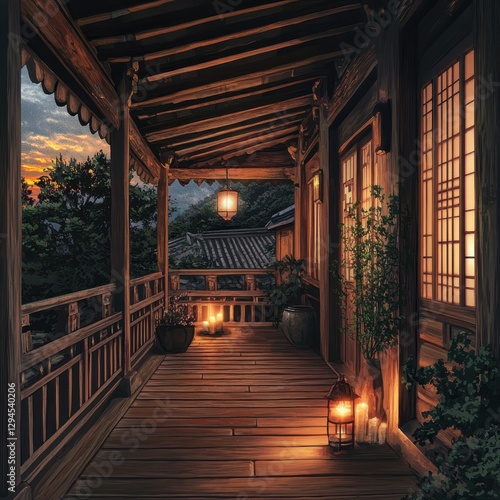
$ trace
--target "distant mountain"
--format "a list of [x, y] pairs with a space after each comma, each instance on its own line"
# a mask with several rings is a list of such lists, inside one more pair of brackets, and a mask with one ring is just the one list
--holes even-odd
[[174, 181], [169, 187], [169, 193], [172, 203], [176, 210], [171, 216], [171, 220], [175, 220], [180, 215], [184, 213], [188, 208], [210, 196], [222, 187], [215, 181], [210, 187], [206, 182], [199, 186], [193, 181], [183, 187], [178, 181]]

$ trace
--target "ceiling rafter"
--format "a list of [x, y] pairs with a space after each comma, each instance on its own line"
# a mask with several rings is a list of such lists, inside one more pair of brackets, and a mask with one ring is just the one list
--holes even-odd
[[[215, 133], [199, 134], [189, 136], [191, 138], [186, 138], [187, 136], [182, 136], [178, 139], [169, 142], [169, 146], [173, 149], [180, 151], [184, 148], [201, 146], [211, 140], [216, 140], [225, 141], [232, 138], [236, 133], [244, 131], [248, 134], [258, 132], [262, 132], [269, 129], [273, 122], [270, 122], [268, 118], [246, 125], [222, 129]], [[278, 122], [289, 123], [302, 122], [305, 112], [303, 111], [280, 115]]]
[[[266, 34], [270, 32], [297, 25], [301, 25], [315, 20], [333, 16], [337, 14], [351, 11], [359, 7], [355, 4], [351, 4], [314, 12], [283, 20], [272, 23], [265, 24], [265, 19], [263, 20], [264, 24], [255, 28], [245, 29], [233, 33], [195, 42], [190, 42], [183, 45], [172, 47], [168, 49], [146, 53], [140, 56], [110, 56], [105, 59], [111, 63], [122, 63], [134, 60], [150, 63], [159, 59], [164, 59], [181, 54], [221, 44], [225, 42], [233, 41], [252, 36]], [[348, 27], [339, 28], [339, 35], [350, 30], [354, 30], [357, 25], [353, 25]]]
[[295, 126], [297, 129], [302, 121], [304, 113], [300, 115], [295, 115], [294, 119], [281, 120], [281, 123], [273, 125], [272, 122], [266, 121], [261, 127], [253, 127], [244, 132], [239, 134], [231, 130], [227, 129], [228, 136], [221, 139], [212, 139], [200, 140], [200, 138], [193, 143], [182, 146], [173, 147], [177, 153], [181, 156], [203, 148], [207, 146], [215, 146], [223, 144], [228, 144], [235, 141], [264, 134], [273, 130], [282, 130], [283, 128]]
[[302, 96], [288, 101], [259, 107], [244, 111], [229, 114], [185, 124], [168, 128], [164, 128], [160, 131], [153, 132], [145, 135], [150, 142], [156, 142], [164, 139], [168, 139], [170, 136], [184, 132], [188, 132], [203, 131], [211, 127], [223, 127], [232, 125], [253, 117], [266, 116], [274, 116], [279, 119], [279, 113], [286, 112], [294, 108], [302, 107], [305, 109], [310, 104], [311, 96]]
[[99, 14], [77, 19], [76, 24], [81, 27], [109, 20], [115, 19], [135, 13], [153, 9], [163, 5], [174, 3], [177, 0], [157, 0], [153, 1], [142, 3], [136, 5]]
[[[311, 76], [311, 78], [319, 78], [325, 75], [325, 63], [332, 61], [334, 58], [343, 55], [342, 51], [337, 50], [316, 56], [311, 57], [283, 65], [270, 68], [222, 80], [217, 80], [191, 88], [164, 93], [160, 96], [155, 96], [148, 99], [148, 104], [158, 103], [169, 104], [178, 104], [185, 101], [208, 98], [216, 96], [220, 96], [232, 92], [237, 92], [262, 86], [272, 82], [284, 81], [296, 78], [303, 78], [307, 76]], [[159, 92], [162, 86], [158, 86]]]
[[[203, 25], [212, 22], [220, 21], [219, 14], [216, 13], [212, 16], [196, 19], [186, 22], [161, 28], [156, 28], [133, 34], [132, 33], [121, 36], [112, 36], [91, 40], [91, 44], [96, 47], [124, 43], [132, 41], [142, 41], [162, 35], [174, 33], [180, 31], [184, 31], [190, 28]], [[255, 13], [265, 16], [265, 12], [275, 8], [279, 8], [303, 1], [301, 0], [282, 0], [275, 2], [239, 10], [235, 10], [224, 13], [224, 19], [227, 20]]]
[[213, 158], [220, 157], [225, 158], [226, 153], [231, 153], [235, 151], [243, 151], [246, 153], [252, 153], [255, 146], [258, 146], [258, 149], [284, 144], [289, 140], [297, 136], [296, 127], [291, 127], [281, 131], [266, 134], [225, 146], [221, 146], [205, 151], [191, 155], [185, 156], [181, 159], [184, 161], [190, 161], [199, 160], [202, 158]]
[[237, 101], [230, 101], [225, 105], [221, 105], [213, 107], [205, 107], [183, 113], [170, 113], [143, 119], [139, 121], [141, 128], [145, 133], [149, 133], [157, 131], [164, 127], [168, 127], [172, 125], [178, 126], [212, 118], [224, 117], [230, 114], [248, 112], [256, 108], [287, 102], [297, 98], [303, 98], [311, 93], [312, 85], [308, 87], [291, 87], [282, 93], [277, 92], [269, 93]]
[[254, 144], [260, 142], [266, 142], [271, 139], [290, 135], [292, 133], [297, 133], [298, 129], [298, 123], [292, 123], [283, 125], [264, 132], [260, 132], [255, 134], [238, 136], [230, 141], [218, 141], [217, 143], [207, 144], [207, 147], [198, 148], [190, 148], [186, 150], [176, 150], [176, 153], [181, 157], [187, 160], [190, 160], [202, 157], [215, 151], [232, 151], [236, 147], [242, 146], [248, 144]]
[[245, 52], [241, 52], [228, 56], [216, 57], [208, 61], [188, 66], [183, 66], [169, 71], [165, 71], [145, 77], [141, 80], [140, 84], [146, 84], [169, 79], [177, 76], [213, 68], [235, 62], [241, 62], [242, 60], [275, 52], [282, 49], [287, 49], [315, 41], [327, 38], [331, 38], [345, 33], [349, 31], [353, 31], [355, 26], [350, 26], [346, 27], [338, 28], [322, 32], [319, 32], [282, 42], [267, 45], [263, 47]]
[[309, 78], [295, 80], [247, 92], [239, 93], [218, 98], [195, 101], [189, 101], [181, 105], [172, 107], [162, 106], [154, 109], [161, 109], [161, 111], [152, 111], [148, 112], [149, 107], [142, 102], [133, 103], [131, 107], [134, 110], [146, 110], [137, 112], [137, 116], [140, 120], [152, 117], [162, 116], [171, 113], [180, 113], [189, 111], [202, 109], [206, 107], [214, 106], [244, 99], [251, 97], [259, 97], [264, 95], [293, 87], [299, 87], [305, 84], [312, 84], [315, 78]]

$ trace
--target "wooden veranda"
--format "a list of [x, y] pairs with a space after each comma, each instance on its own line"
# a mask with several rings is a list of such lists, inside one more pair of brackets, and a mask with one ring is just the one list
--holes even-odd
[[348, 453], [333, 454], [327, 446], [325, 393], [338, 376], [313, 350], [295, 350], [280, 332], [272, 328], [234, 328], [223, 337], [198, 336], [185, 354], [167, 355], [64, 498], [116, 498], [124, 500], [144, 498], [227, 498], [238, 499], [263, 498], [284, 499], [301, 498], [398, 500], [416, 484], [415, 477], [405, 463], [386, 445], [363, 445]]

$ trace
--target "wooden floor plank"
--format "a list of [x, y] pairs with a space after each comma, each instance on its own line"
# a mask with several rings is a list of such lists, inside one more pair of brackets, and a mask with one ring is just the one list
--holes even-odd
[[338, 376], [313, 351], [293, 349], [280, 332], [273, 329], [240, 328], [221, 338], [197, 337], [186, 353], [167, 356], [68, 493], [66, 500], [78, 498], [134, 500], [143, 499], [172, 499], [207, 500], [231, 498], [287, 500], [299, 499], [332, 500], [398, 500], [416, 486], [416, 481], [408, 468], [388, 446], [360, 446], [342, 453], [334, 453], [327, 443], [325, 395]]
[[[145, 498], [154, 498], [160, 496], [167, 498], [193, 498], [193, 493], [202, 493], [206, 496], [214, 498], [241, 498], [246, 494], [258, 494], [263, 498], [272, 498], [278, 494], [290, 498], [302, 498], [307, 495], [313, 496], [328, 493], [333, 500], [336, 496], [352, 494], [354, 487], [358, 494], [374, 494], [406, 492], [416, 485], [412, 477], [404, 476], [394, 476], [389, 480], [384, 476], [372, 476], [363, 481], [359, 481], [359, 476], [308, 477], [306, 482], [302, 476], [294, 477], [246, 478], [190, 478], [184, 479], [162, 478], [135, 479], [125, 478], [104, 478], [92, 491], [90, 498], [94, 495], [113, 495], [118, 491], [125, 491], [130, 495], [141, 496]], [[75, 483], [69, 494], [78, 494], [79, 489], [87, 484], [81, 479]]]

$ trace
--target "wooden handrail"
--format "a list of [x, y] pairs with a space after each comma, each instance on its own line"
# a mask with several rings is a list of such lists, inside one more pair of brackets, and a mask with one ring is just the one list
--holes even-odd
[[262, 275], [271, 274], [275, 275], [276, 271], [269, 269], [169, 269], [169, 275], [197, 276], [215, 276], [238, 275]]
[[116, 283], [112, 283], [89, 289], [80, 291], [52, 298], [42, 300], [26, 304], [22, 306], [22, 314], [31, 314], [45, 310], [61, 306], [107, 293], [113, 293], [116, 289]]
[[173, 290], [168, 294], [171, 296], [180, 295], [202, 297], [212, 298], [229, 297], [251, 297], [249, 298], [258, 297], [264, 297], [264, 293], [259, 290], [218, 290], [214, 291], [202, 290], [179, 290], [175, 291]]
[[163, 277], [163, 273], [159, 272], [156, 272], [146, 276], [132, 279], [130, 282], [130, 286], [135, 286], [149, 282]]

